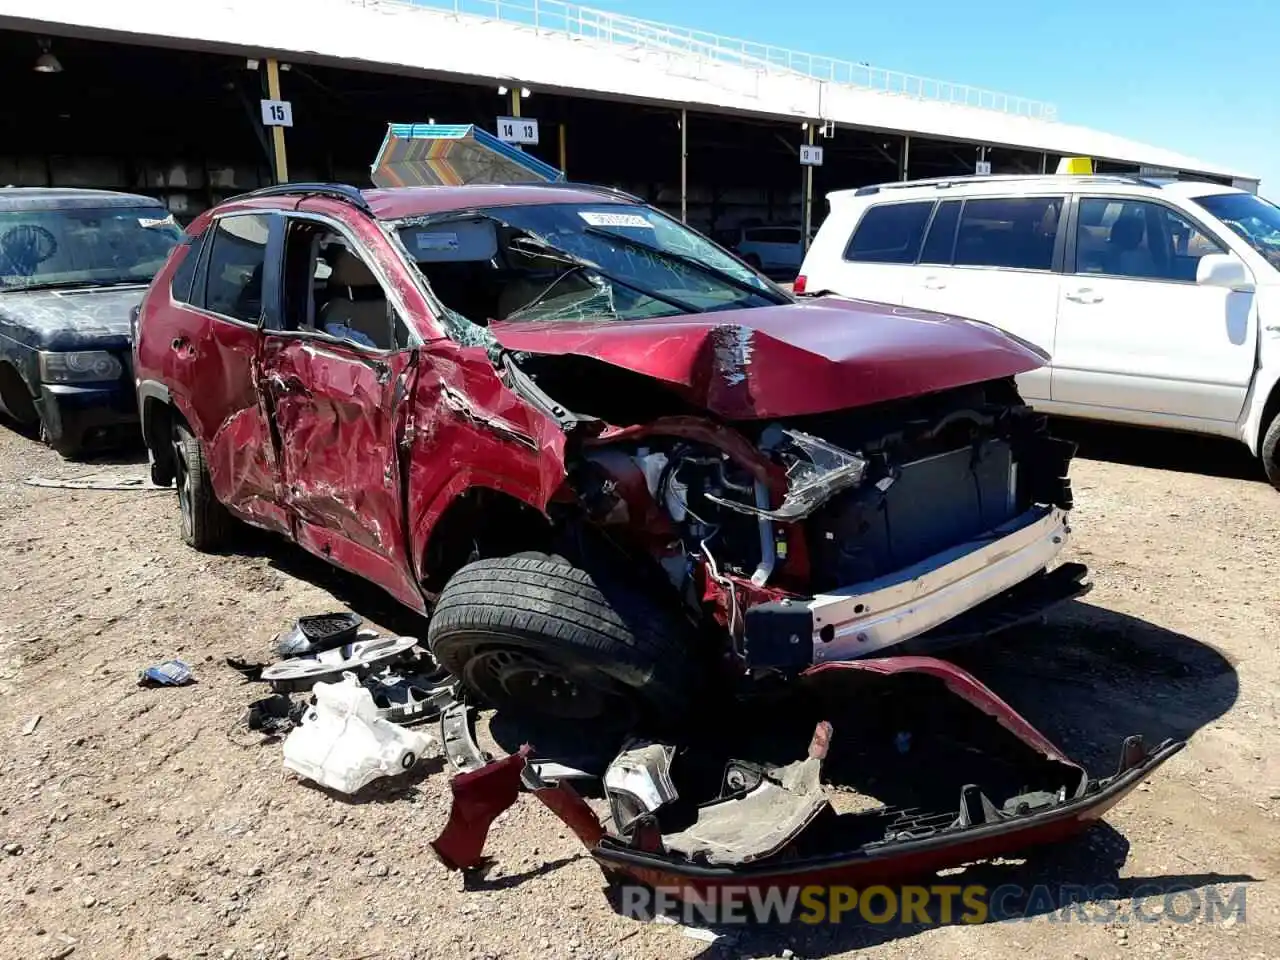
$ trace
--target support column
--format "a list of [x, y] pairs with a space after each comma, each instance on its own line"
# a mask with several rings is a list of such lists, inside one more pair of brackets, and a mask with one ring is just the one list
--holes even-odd
[[[804, 165], [804, 194], [802, 236], [802, 250], [807, 252], [809, 248], [812, 217], [813, 165]], [[807, 139], [810, 146], [814, 145], [815, 129], [815, 124], [811, 121], [807, 126]]]
[[910, 135], [904, 135], [900, 163], [900, 180], [905, 181], [909, 180], [909, 161], [910, 139]]
[[687, 223], [687, 109], [682, 108], [680, 121], [681, 139], [681, 193], [680, 206], [682, 223]]
[[567, 178], [567, 123], [561, 122], [558, 129], [559, 163], [560, 168]]
[[1047, 153], [1042, 152], [1041, 157], [1040, 168], [1040, 172], [1042, 175], [1047, 173]]
[[[284, 128], [280, 126], [272, 126], [272, 134], [275, 182], [280, 185], [289, 181], [288, 172]], [[279, 71], [279, 62], [274, 58], [267, 58], [266, 63], [268, 94], [269, 99], [276, 100], [283, 99], [281, 95]]]
[[[511, 116], [517, 118], [521, 116], [521, 98], [519, 85], [514, 85], [510, 88], [511, 106]], [[515, 149], [523, 151], [523, 146], [518, 144], [514, 144]]]

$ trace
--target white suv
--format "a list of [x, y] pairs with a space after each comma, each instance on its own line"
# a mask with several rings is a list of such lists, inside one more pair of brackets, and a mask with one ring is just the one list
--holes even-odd
[[802, 233], [801, 227], [789, 225], [757, 225], [741, 227], [730, 234], [726, 246], [731, 247], [744, 262], [756, 269], [771, 275], [784, 275], [789, 279], [794, 277], [800, 266], [803, 254], [801, 241]]
[[830, 293], [951, 314], [989, 323], [1044, 349], [1052, 364], [1017, 379], [1025, 401], [1048, 413], [1221, 435], [1240, 439], [1261, 459], [1272, 483], [1280, 485], [1280, 208], [1252, 194], [1221, 185], [1115, 176], [970, 177], [885, 184], [829, 193], [830, 211], [802, 265], [795, 289], [807, 295]]

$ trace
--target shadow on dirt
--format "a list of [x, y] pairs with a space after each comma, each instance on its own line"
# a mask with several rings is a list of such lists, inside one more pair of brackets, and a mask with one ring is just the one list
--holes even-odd
[[1168, 738], [1184, 740], [1228, 711], [1239, 697], [1239, 679], [1233, 664], [1214, 647], [1146, 621], [1078, 600], [1057, 608], [1043, 625], [1020, 629], [984, 643], [953, 652], [951, 659], [974, 674], [1077, 760], [1089, 766], [1113, 763], [1125, 736], [1141, 733], [1150, 745]]
[[417, 786], [430, 777], [440, 773], [445, 767], [444, 758], [434, 757], [422, 760], [409, 771], [396, 776], [376, 780], [352, 794], [346, 794], [340, 791], [323, 785], [304, 777], [299, 777], [299, 783], [305, 787], [319, 792], [340, 803], [352, 806], [398, 803], [421, 793]]
[[1261, 464], [1242, 443], [1225, 438], [1059, 418], [1054, 418], [1052, 428], [1055, 435], [1075, 441], [1079, 446], [1077, 457], [1148, 468], [1267, 483]]
[[[333, 594], [339, 606], [344, 606], [363, 618], [368, 626], [402, 636], [413, 636], [425, 641], [427, 619], [402, 604], [373, 583], [342, 570], [312, 555], [277, 535], [248, 527], [242, 527], [243, 536], [237, 542], [231, 555], [264, 558], [271, 567], [291, 577], [306, 581]], [[281, 624], [279, 628], [284, 631], [290, 624]], [[317, 610], [308, 613], [325, 612]]]
[[[98, 467], [146, 465], [148, 461], [147, 450], [136, 427], [95, 442], [70, 456], [61, 457], [68, 473], [83, 473], [86, 468]], [[0, 413], [0, 430], [8, 431], [43, 449], [49, 449], [41, 440], [41, 428], [38, 422], [26, 425]]]
[[552, 873], [587, 856], [586, 851], [582, 853], [547, 861], [523, 871], [507, 874], [500, 872], [501, 865], [487, 858], [480, 866], [463, 872], [463, 889], [469, 891], [491, 891], [507, 889], [518, 886], [529, 880]]

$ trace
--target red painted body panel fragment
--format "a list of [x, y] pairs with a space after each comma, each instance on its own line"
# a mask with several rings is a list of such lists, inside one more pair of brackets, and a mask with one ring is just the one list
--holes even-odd
[[803, 415], [883, 402], [1023, 373], [1043, 365], [1046, 356], [984, 324], [938, 314], [830, 297], [784, 305], [634, 321], [498, 322], [489, 327], [502, 344], [512, 350], [551, 355], [583, 355], [672, 384], [690, 402], [729, 419], [749, 419]]
[[491, 824], [499, 815], [515, 803], [521, 788], [521, 776], [532, 749], [526, 745], [517, 752], [478, 769], [455, 776], [450, 784], [453, 800], [449, 819], [443, 831], [430, 845], [443, 864], [452, 869], [465, 869], [475, 866], [482, 858], [484, 842]]

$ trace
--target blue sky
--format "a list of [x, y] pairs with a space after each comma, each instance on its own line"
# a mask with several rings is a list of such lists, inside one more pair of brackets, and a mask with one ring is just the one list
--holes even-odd
[[1280, 0], [1239, 0], [1083, 3], [1066, 0], [907, 0], [810, 0], [804, 3], [764, 3], [759, 0], [588, 0], [588, 4], [616, 12], [1022, 95], [1057, 104], [1059, 118], [1171, 149], [1262, 177], [1262, 194], [1280, 202]]

